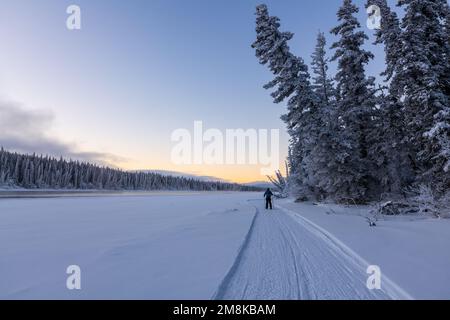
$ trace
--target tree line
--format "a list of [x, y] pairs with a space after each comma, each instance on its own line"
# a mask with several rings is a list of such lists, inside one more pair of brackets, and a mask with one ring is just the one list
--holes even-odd
[[[385, 68], [381, 74], [383, 81], [378, 85], [376, 79], [367, 75], [365, 68], [375, 56], [363, 47], [368, 38], [356, 17], [359, 9], [351, 0], [344, 0], [337, 13], [338, 25], [330, 30], [337, 40], [329, 47], [334, 52], [328, 59], [325, 33], [319, 33], [310, 69], [302, 58], [292, 53], [287, 43], [293, 38], [293, 33], [280, 31], [280, 18], [270, 15], [267, 6], [263, 4], [256, 7], [256, 41], [252, 44], [260, 63], [267, 66], [275, 77], [263, 88], [272, 90], [271, 95], [275, 103], [286, 103], [287, 113], [282, 116], [290, 135], [289, 167], [290, 171], [289, 183], [291, 191], [300, 199], [329, 199], [339, 202], [363, 203], [386, 197], [392, 198], [405, 195], [405, 190], [422, 186], [429, 186], [438, 198], [449, 192], [450, 182], [450, 10], [447, 0], [398, 0], [398, 6], [405, 11], [401, 19], [385, 0], [368, 0], [365, 6], [377, 5], [381, 10], [381, 28], [375, 31], [376, 44], [384, 46]], [[337, 64], [337, 73], [331, 77], [328, 70], [330, 61]]]
[[181, 190], [204, 191], [258, 191], [261, 189], [237, 184], [220, 182], [204, 181], [192, 178], [161, 175], [157, 173], [139, 172], [129, 172], [96, 165], [85, 162], [71, 161], [40, 155], [29, 155], [9, 152], [0, 148], [0, 186], [15, 187], [30, 189], [37, 189], [44, 188], [49, 189], [112, 190], [132, 190], [136, 191], [157, 190]]

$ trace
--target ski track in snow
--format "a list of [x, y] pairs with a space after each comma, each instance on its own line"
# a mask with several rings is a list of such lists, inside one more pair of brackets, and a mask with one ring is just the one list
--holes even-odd
[[262, 206], [256, 206], [256, 213], [245, 242], [242, 246], [234, 264], [222, 282], [213, 298], [219, 300], [270, 300], [274, 299], [295, 300], [323, 299], [340, 300], [347, 299], [356, 300], [379, 299], [410, 299], [411, 297], [388, 278], [382, 275], [382, 290], [369, 290], [365, 284], [369, 276], [366, 272], [368, 263], [326, 231], [296, 213], [278, 206], [272, 211], [265, 211]]

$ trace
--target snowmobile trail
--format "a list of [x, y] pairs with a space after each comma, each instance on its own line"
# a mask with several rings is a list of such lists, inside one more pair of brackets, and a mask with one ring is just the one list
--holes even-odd
[[[262, 300], [283, 299], [287, 300], [322, 299], [379, 299], [408, 298], [406, 294], [402, 295], [402, 291], [392, 283], [388, 283], [392, 290], [369, 290], [366, 285], [368, 275], [366, 271], [367, 266], [332, 242], [319, 231], [314, 229], [305, 221], [296, 217], [294, 213], [279, 207], [272, 211], [267, 211], [261, 206], [256, 206], [257, 211], [248, 235], [234, 264], [230, 271], [223, 281], [213, 298], [220, 300]], [[400, 293], [396, 295], [391, 292]]]

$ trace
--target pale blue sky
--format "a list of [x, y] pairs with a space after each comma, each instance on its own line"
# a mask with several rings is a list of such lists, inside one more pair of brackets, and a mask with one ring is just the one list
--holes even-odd
[[[45, 1], [3, 0], [0, 12], [0, 38], [3, 44], [0, 54], [0, 92], [2, 100], [10, 102], [25, 110], [36, 110], [54, 120], [47, 122], [45, 135], [71, 145], [77, 151], [105, 153], [123, 157], [114, 163], [126, 169], [156, 169], [181, 170], [239, 180], [258, 180], [257, 168], [242, 167], [223, 170], [205, 167], [177, 168], [170, 163], [171, 132], [178, 128], [192, 128], [194, 120], [202, 120], [207, 128], [278, 128], [283, 131], [281, 157], [286, 157], [288, 136], [279, 117], [285, 110], [283, 105], [274, 105], [269, 95], [261, 86], [272, 77], [265, 67], [259, 65], [250, 46], [255, 38], [255, 6], [262, 2], [251, 0], [229, 0], [225, 1], [205, 0], [121, 0], [49, 0]], [[309, 62], [318, 30], [327, 32], [336, 25], [336, 12], [342, 0], [277, 0], [266, 2], [271, 14], [281, 17], [282, 29], [294, 32], [295, 36], [290, 44], [293, 51]], [[82, 31], [70, 31], [65, 28], [66, 9], [69, 4], [78, 4], [82, 11]], [[375, 75], [382, 70], [382, 48], [372, 49], [378, 58], [368, 68], [369, 74]], [[358, 0], [361, 24], [368, 34], [373, 33], [364, 26], [367, 16], [364, 9], [364, 1]], [[36, 153], [48, 152], [36, 144]]]

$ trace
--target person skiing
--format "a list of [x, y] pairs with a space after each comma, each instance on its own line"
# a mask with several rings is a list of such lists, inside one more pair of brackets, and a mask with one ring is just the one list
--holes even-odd
[[273, 194], [269, 187], [265, 192], [264, 196], [266, 201], [266, 210], [268, 210], [270, 206], [270, 211], [271, 210], [273, 210], [273, 206], [272, 201]]

